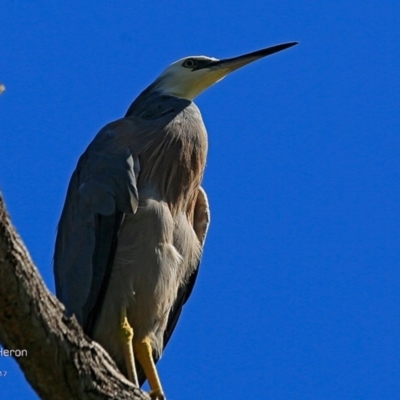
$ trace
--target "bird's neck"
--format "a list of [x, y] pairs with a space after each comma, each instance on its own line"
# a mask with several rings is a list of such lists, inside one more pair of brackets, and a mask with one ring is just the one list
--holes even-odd
[[142, 160], [152, 159], [153, 163], [147, 163], [139, 161], [141, 168], [139, 179], [139, 185], [151, 185], [159, 194], [161, 199], [167, 202], [173, 210], [184, 210], [196, 195], [203, 177], [208, 147], [207, 134], [199, 110], [193, 102], [190, 105], [174, 115], [170, 122], [165, 126], [160, 134], [155, 136], [151, 145], [146, 148], [142, 155]]
[[150, 86], [141, 93], [134, 101], [129, 108], [125, 116], [126, 117], [133, 116], [142, 118], [147, 120], [156, 119], [170, 113], [178, 114], [192, 103], [191, 101], [181, 98], [165, 94], [157, 90], [153, 90], [151, 86]]

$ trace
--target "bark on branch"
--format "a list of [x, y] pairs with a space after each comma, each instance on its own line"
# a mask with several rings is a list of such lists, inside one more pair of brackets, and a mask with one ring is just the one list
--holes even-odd
[[5, 349], [27, 349], [27, 356], [16, 359], [30, 384], [42, 399], [119, 399], [150, 400], [149, 396], [126, 380], [116, 367], [112, 359], [97, 343], [90, 340], [83, 332], [75, 318], [66, 318], [63, 314], [63, 306], [47, 289], [20, 238], [13, 227], [0, 194], [0, 342]]

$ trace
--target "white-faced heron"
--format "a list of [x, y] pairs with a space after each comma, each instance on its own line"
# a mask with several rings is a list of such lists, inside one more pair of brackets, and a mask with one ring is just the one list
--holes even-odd
[[87, 334], [102, 345], [116, 362], [121, 371], [133, 382], [140, 385], [147, 379], [151, 389], [151, 397], [161, 399], [165, 398], [155, 365], [175, 328], [183, 306], [190, 295], [195, 282], [210, 218], [207, 196], [201, 185], [207, 156], [207, 134], [199, 110], [192, 101], [196, 96], [231, 72], [249, 63], [297, 44], [293, 42], [271, 47], [234, 58], [222, 60], [203, 56], [188, 57], [171, 64], [131, 105], [125, 117], [107, 125], [99, 132], [79, 160], [70, 182], [58, 229], [54, 258], [54, 270], [57, 296], [64, 303], [68, 315], [74, 314]]

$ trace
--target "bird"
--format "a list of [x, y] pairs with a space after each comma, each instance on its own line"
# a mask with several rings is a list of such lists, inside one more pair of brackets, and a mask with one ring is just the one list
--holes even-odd
[[140, 386], [148, 380], [152, 399], [166, 400], [156, 366], [174, 330], [195, 283], [210, 221], [210, 209], [206, 193], [202, 186], [208, 147], [207, 133], [199, 110], [193, 101], [198, 95], [230, 73], [254, 61], [294, 46], [299, 42], [290, 42], [273, 46], [232, 58], [220, 59], [204, 56], [185, 57], [173, 63], [133, 101], [125, 116], [108, 124], [99, 131], [80, 158], [72, 175], [58, 226], [54, 254], [54, 272], [57, 298], [63, 303], [68, 316], [74, 315], [88, 336], [102, 345], [114, 360], [122, 373], [133, 383]]

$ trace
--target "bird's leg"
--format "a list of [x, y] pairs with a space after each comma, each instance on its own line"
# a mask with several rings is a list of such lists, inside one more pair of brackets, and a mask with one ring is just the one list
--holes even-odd
[[150, 393], [149, 393], [152, 399], [165, 400], [165, 397], [158, 374], [156, 368], [153, 358], [151, 344], [149, 339], [146, 336], [144, 339], [134, 344], [135, 354], [143, 369], [151, 389]]
[[132, 341], [134, 334], [133, 328], [129, 324], [126, 314], [126, 310], [124, 307], [121, 312], [120, 327], [120, 331], [123, 354], [125, 361], [129, 380], [139, 387], [138, 380], [136, 371]]

